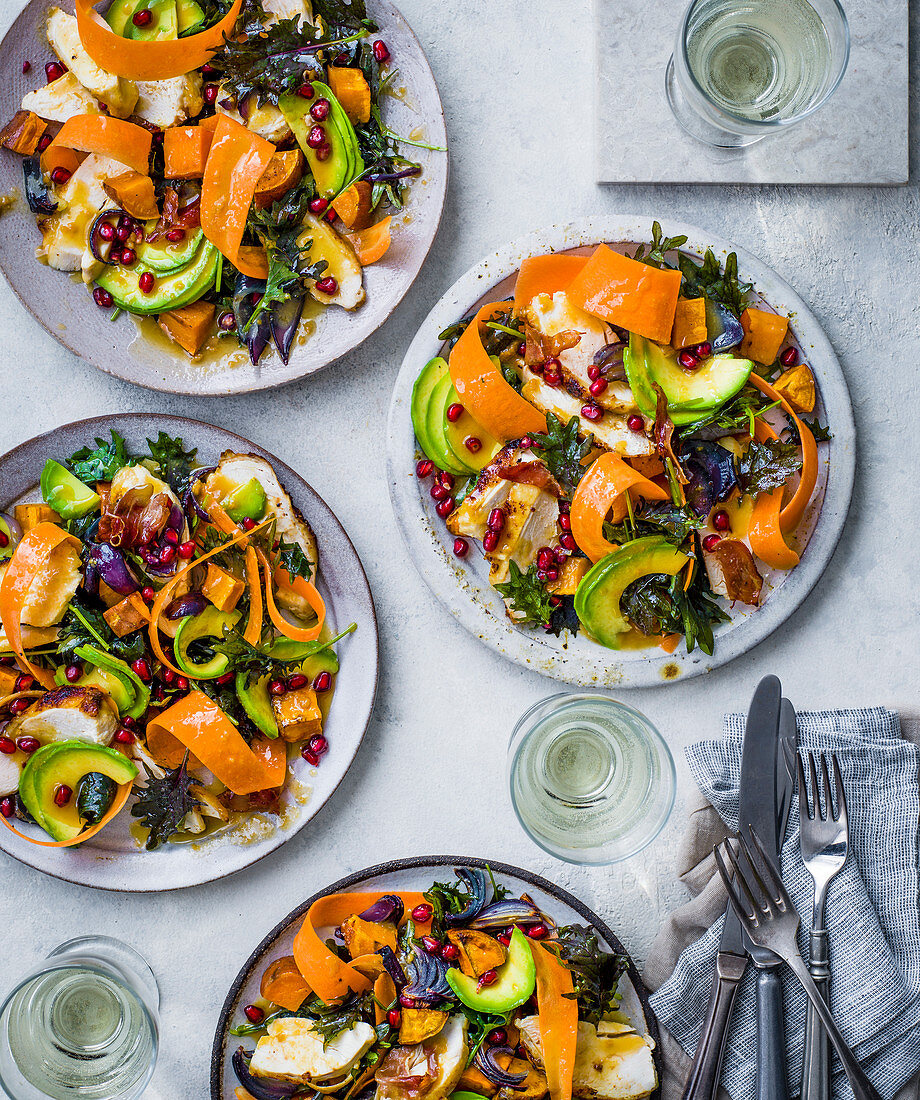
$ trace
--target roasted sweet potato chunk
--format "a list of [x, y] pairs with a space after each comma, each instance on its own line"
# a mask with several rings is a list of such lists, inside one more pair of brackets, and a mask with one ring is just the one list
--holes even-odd
[[784, 372], [774, 383], [774, 387], [790, 404], [797, 413], [810, 413], [814, 410], [816, 399], [816, 388], [814, 376], [810, 368], [805, 364], [800, 364]]
[[0, 132], [0, 146], [12, 152], [25, 156], [32, 156], [36, 154], [41, 139], [47, 130], [48, 124], [35, 113], [27, 110], [19, 110], [12, 119]]
[[294, 187], [301, 179], [305, 162], [304, 154], [298, 149], [277, 151], [272, 157], [257, 185], [254, 199], [257, 209], [264, 209], [270, 206]]
[[156, 199], [154, 185], [151, 177], [129, 170], [119, 175], [109, 178], [102, 184], [106, 194], [116, 202], [130, 217], [140, 220], [157, 219], [160, 214]]
[[108, 609], [103, 614], [103, 618], [115, 634], [119, 637], [124, 637], [144, 627], [149, 623], [150, 617], [149, 610], [140, 594], [135, 592]]
[[395, 952], [397, 944], [397, 929], [391, 922], [376, 922], [366, 921], [357, 916], [351, 916], [341, 926], [342, 936], [352, 959], [362, 955], [375, 953], [385, 945]]
[[496, 939], [484, 932], [460, 929], [448, 931], [447, 939], [459, 949], [459, 967], [462, 973], [470, 977], [479, 978], [488, 971], [504, 965], [507, 955], [506, 949]]
[[302, 975], [293, 956], [284, 956], [271, 962], [263, 974], [260, 985], [260, 993], [269, 1001], [291, 1011], [297, 1011], [312, 991]]
[[175, 342], [193, 357], [198, 355], [212, 334], [216, 307], [211, 303], [200, 301], [160, 314], [158, 320], [159, 327]]
[[514, 1098], [518, 1100], [540, 1100], [548, 1094], [548, 1084], [545, 1075], [528, 1060], [515, 1057], [506, 1054], [498, 1056], [496, 1060], [503, 1069], [512, 1074], [526, 1074], [524, 1081], [514, 1089], [500, 1089], [497, 1095], [499, 1100], [510, 1100]]
[[372, 196], [372, 188], [369, 182], [365, 180], [358, 180], [350, 186], [332, 202], [333, 208], [338, 216], [347, 227], [352, 230], [360, 230], [369, 227], [373, 215]]
[[370, 120], [371, 100], [370, 88], [361, 70], [356, 68], [329, 66], [328, 71], [328, 79], [330, 88], [352, 123], [366, 123]]
[[399, 1034], [399, 1041], [401, 1045], [407, 1046], [420, 1043], [440, 1032], [447, 1020], [448, 1016], [447, 1012], [424, 1008], [406, 1008], [402, 1010]]

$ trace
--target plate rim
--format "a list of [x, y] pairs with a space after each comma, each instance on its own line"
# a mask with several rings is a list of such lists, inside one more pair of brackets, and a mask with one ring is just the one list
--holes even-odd
[[[134, 880], [118, 884], [95, 883], [62, 871], [48, 870], [29, 861], [24, 854], [11, 851], [5, 846], [6, 834], [0, 832], [0, 852], [32, 870], [70, 884], [111, 892], [138, 894], [159, 894], [224, 880], [241, 873], [275, 853], [303, 830], [334, 797], [352, 768], [362, 746], [375, 711], [379, 688], [379, 627], [373, 595], [363, 564], [346, 530], [332, 509], [308, 481], [287, 463], [253, 441], [225, 428], [194, 418], [164, 413], [122, 412], [68, 422], [24, 441], [0, 455], [0, 494], [5, 490], [1, 479], [7, 463], [21, 452], [35, 448], [39, 450], [63, 429], [85, 429], [87, 433], [114, 427], [126, 420], [147, 422], [154, 428], [185, 425], [191, 430], [202, 428], [219, 432], [228, 445], [232, 441], [245, 446], [247, 453], [258, 454], [273, 464], [283, 483], [290, 477], [307, 488], [311, 508], [326, 511], [324, 519], [332, 524], [351, 552], [363, 587], [352, 588], [357, 604], [363, 606], [371, 627], [369, 642], [373, 656], [373, 673], [367, 713], [352, 751], [337, 781], [321, 801], [311, 799], [300, 818], [288, 829], [277, 828], [264, 843], [264, 850], [232, 869], [165, 886], [156, 885], [144, 886], [136, 885]], [[241, 850], [252, 851], [258, 846], [249, 845]], [[0, 495], [0, 505], [5, 505], [6, 498]]]
[[[820, 363], [820, 392], [832, 429], [825, 495], [802, 561], [781, 586], [786, 595], [765, 603], [738, 628], [721, 638], [712, 658], [699, 651], [644, 656], [617, 663], [617, 652], [599, 647], [597, 656], [550, 648], [542, 639], [525, 635], [481, 602], [476, 590], [483, 590], [478, 579], [459, 578], [427, 514], [419, 511], [416, 479], [412, 470], [417, 452], [410, 417], [411, 389], [421, 363], [427, 362], [441, 345], [436, 334], [517, 269], [523, 257], [607, 242], [646, 240], [654, 215], [616, 213], [591, 216], [538, 228], [505, 243], [467, 270], [433, 305], [408, 348], [393, 388], [387, 422], [387, 473], [391, 505], [411, 560], [437, 599], [465, 629], [495, 653], [522, 667], [562, 682], [587, 688], [649, 688], [679, 682], [714, 670], [747, 653], [786, 623], [815, 589], [832, 558], [845, 527], [853, 494], [857, 446], [851, 398], [840, 362], [822, 326], [810, 307], [784, 278], [748, 250], [698, 226], [668, 219], [659, 220], [665, 236], [686, 235], [690, 240], [681, 248], [698, 256], [708, 246], [717, 254], [737, 253], [742, 277], [751, 279], [768, 302], [780, 300], [794, 317], [793, 331], [809, 349], [809, 362]], [[677, 667], [678, 675], [666, 678], [665, 671]]]
[[[451, 171], [451, 158], [444, 106], [436, 78], [428, 56], [412, 26], [393, 0], [370, 0], [390, 12], [401, 25], [401, 30], [412, 45], [433, 88], [435, 108], [430, 121], [437, 125], [438, 131], [432, 144], [443, 144], [444, 169], [438, 173], [440, 193], [436, 195], [436, 212], [430, 237], [425, 244], [415, 264], [416, 270], [376, 325], [367, 335], [334, 357], [311, 369], [272, 380], [260, 376], [241, 386], [226, 384], [226, 379], [232, 380], [234, 372], [225, 368], [221, 373], [225, 380], [219, 389], [205, 390], [188, 385], [177, 390], [167, 378], [151, 372], [150, 381], [139, 381], [107, 365], [105, 355], [100, 353], [97, 361], [80, 354], [70, 342], [68, 329], [55, 327], [54, 319], [41, 317], [23, 291], [9, 279], [0, 254], [0, 273], [17, 301], [47, 334], [79, 360], [107, 375], [155, 393], [204, 398], [216, 398], [274, 390], [311, 377], [335, 365], [364, 346], [395, 314], [420, 276], [428, 260], [443, 223]], [[11, 40], [17, 33], [20, 21], [33, 5], [39, 9], [43, 3], [47, 12], [55, 5], [55, 0], [25, 0], [0, 42], [0, 57], [13, 55]], [[72, 6], [73, 0], [57, 0], [58, 5]], [[27, 208], [17, 212], [32, 218]], [[125, 349], [133, 342], [133, 338], [123, 345]]]
[[622, 953], [628, 960], [627, 970], [645, 1015], [648, 1032], [655, 1044], [652, 1052], [658, 1074], [659, 1083], [651, 1099], [660, 1098], [663, 1075], [663, 1055], [658, 1021], [650, 1003], [650, 993], [631, 955], [607, 923], [588, 906], [568, 891], [535, 872], [511, 864], [479, 857], [434, 855], [396, 858], [355, 871], [320, 889], [293, 909], [268, 932], [250, 954], [233, 980], [219, 1012], [210, 1059], [210, 1100], [227, 1100], [222, 1091], [222, 1078], [226, 1040], [229, 1036], [228, 1024], [238, 994], [260, 959], [292, 924], [306, 914], [312, 904], [319, 898], [354, 887], [367, 880], [391, 873], [414, 869], [466, 866], [490, 869], [498, 875], [511, 875], [561, 901], [597, 930], [614, 953]]

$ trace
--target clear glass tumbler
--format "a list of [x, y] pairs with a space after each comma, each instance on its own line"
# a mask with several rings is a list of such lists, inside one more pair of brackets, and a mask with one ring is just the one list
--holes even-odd
[[823, 105], [839, 85], [848, 64], [850, 42], [848, 20], [838, 0], [693, 0], [683, 18], [665, 76], [667, 99], [678, 122], [692, 137], [720, 148], [741, 148], [801, 121]]
[[133, 1100], [142, 1094], [153, 1072], [157, 1056], [159, 994], [155, 977], [146, 962], [132, 948], [110, 937], [88, 936], [64, 942], [20, 980], [0, 1007], [0, 1087], [14, 1100]]
[[523, 715], [512, 733], [508, 758], [508, 778], [513, 806], [523, 828], [540, 847], [564, 861], [581, 864], [609, 864], [637, 854], [657, 836], [672, 811], [675, 794], [675, 771], [672, 756], [659, 733], [642, 713], [605, 695], [560, 693], [537, 704]]

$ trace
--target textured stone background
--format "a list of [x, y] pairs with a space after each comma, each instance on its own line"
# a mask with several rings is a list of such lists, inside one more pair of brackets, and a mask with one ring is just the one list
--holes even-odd
[[[204, 1098], [213, 1028], [227, 985], [262, 934], [307, 894], [339, 875], [388, 858], [421, 853], [473, 853], [523, 865], [572, 890], [611, 923], [641, 960], [655, 932], [659, 913], [683, 897], [671, 878], [680, 812], [653, 848], [631, 862], [610, 869], [578, 870], [548, 857], [522, 836], [504, 790], [504, 748], [512, 725], [523, 709], [559, 688], [494, 656], [445, 616], [405, 556], [386, 495], [382, 442], [390, 389], [405, 347], [435, 300], [451, 282], [497, 243], [558, 219], [620, 210], [685, 220], [743, 244], [788, 278], [818, 314], [844, 363], [856, 412], [862, 458], [850, 523], [833, 563], [816, 591], [782, 631], [751, 653], [708, 677], [627, 695], [661, 728], [677, 757], [682, 798], [690, 782], [679, 751], [689, 739], [718, 731], [723, 711], [744, 706], [759, 675], [775, 672], [798, 707], [882, 704], [910, 713], [918, 709], [920, 634], [918, 412], [920, 237], [916, 168], [907, 188], [605, 187], [593, 183], [591, 21], [587, 0], [562, 8], [551, 0], [437, 5], [407, 0], [402, 7], [428, 52], [445, 100], [454, 161], [445, 222], [425, 270], [394, 318], [357, 353], [311, 381], [268, 394], [217, 400], [168, 399], [124, 384], [75, 359], [34, 323], [0, 282], [0, 451], [68, 420], [115, 411], [166, 411], [224, 423], [284, 457], [323, 493], [356, 543], [375, 593], [381, 625], [382, 675], [377, 713], [352, 773], [312, 825], [258, 867], [219, 884], [161, 896], [113, 896], [63, 884], [3, 858], [0, 862], [1, 984], [66, 937], [102, 931], [129, 940], [149, 958], [160, 979], [163, 996], [162, 1052], [149, 1099]], [[14, 0], [0, 0], [2, 30], [15, 14]]]

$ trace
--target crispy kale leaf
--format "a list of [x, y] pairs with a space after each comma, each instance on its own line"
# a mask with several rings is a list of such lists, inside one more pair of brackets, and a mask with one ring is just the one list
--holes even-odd
[[682, 427], [681, 436], [684, 440], [700, 435], [708, 439], [714, 439], [725, 435], [746, 433], [753, 435], [753, 422], [755, 418], [772, 407], [773, 403], [752, 385], [746, 384], [733, 398], [719, 408]]
[[753, 288], [753, 284], [740, 281], [738, 277], [737, 255], [733, 252], [726, 257], [724, 269], [711, 249], [707, 249], [701, 264], [686, 254], [679, 255], [678, 264], [685, 280], [681, 293], [686, 297], [696, 297], [703, 296], [726, 307], [739, 317], [746, 305], [749, 293]]
[[150, 456], [158, 464], [161, 476], [177, 494], [181, 494], [188, 485], [198, 448], [186, 451], [183, 440], [179, 437], [173, 438], [161, 430], [156, 441], [147, 439]]
[[80, 646], [87, 645], [102, 649], [129, 663], [145, 654], [144, 632], [136, 632], [123, 638], [117, 637], [106, 622], [102, 611], [90, 605], [81, 594], [76, 594], [72, 600], [60, 624], [57, 641], [57, 652], [60, 657], [68, 657]]
[[802, 421], [811, 432], [817, 442], [826, 442], [833, 438], [833, 434], [827, 426], [821, 424], [816, 418], [809, 420], [804, 417], [799, 417]]
[[145, 846], [150, 852], [168, 841], [179, 829], [186, 815], [201, 804], [191, 793], [190, 788], [194, 781], [187, 771], [187, 754], [179, 768], [168, 770], [162, 779], [147, 773], [146, 785], [139, 793], [137, 800], [131, 809], [132, 816], [140, 818], [142, 825], [150, 830]]
[[280, 97], [295, 93], [304, 83], [308, 72], [312, 71], [317, 79], [323, 79], [323, 67], [314, 55], [331, 41], [324, 35], [321, 41], [306, 37], [300, 30], [298, 17], [294, 16], [264, 27], [259, 20], [252, 20], [242, 28], [242, 33], [225, 39], [224, 46], [214, 55], [211, 64], [222, 72], [222, 94], [242, 103], [248, 95], [254, 95], [259, 103], [278, 104]]
[[753, 440], [738, 462], [738, 471], [739, 483], [743, 493], [754, 495], [780, 487], [802, 467], [802, 456], [798, 445], [777, 440], [768, 440], [761, 442]]
[[313, 10], [315, 15], [321, 17], [327, 27], [338, 31], [358, 29], [361, 25], [366, 25], [370, 29], [375, 29], [374, 24], [369, 22], [366, 7], [365, 0], [313, 0]]
[[636, 512], [631, 519], [628, 515], [622, 522], [615, 524], [605, 523], [603, 527], [604, 537], [613, 543], [624, 544], [638, 538], [654, 535], [662, 536], [677, 546], [684, 543], [693, 530], [705, 526], [705, 521], [700, 519], [688, 506], [664, 502], [656, 504], [649, 505]]
[[633, 258], [651, 266], [659, 268], [674, 268], [673, 264], [666, 259], [666, 252], [680, 249], [688, 240], [687, 235], [681, 235], [671, 238], [664, 237], [661, 225], [657, 220], [652, 223], [652, 242], [650, 247], [640, 243], [635, 252]]
[[328, 649], [357, 628], [356, 624], [352, 623], [339, 634], [327, 641], [317, 641], [304, 644], [298, 648], [297, 655], [285, 658], [270, 654], [263, 646], [253, 646], [236, 630], [226, 632], [221, 640], [213, 642], [211, 647], [215, 653], [222, 653], [229, 658], [229, 670], [238, 673], [246, 672], [249, 677], [284, 675], [285, 671], [289, 666], [302, 664], [306, 658]]
[[280, 566], [287, 571], [291, 577], [299, 577], [309, 580], [313, 571], [309, 560], [298, 543], [289, 543], [281, 538], [278, 555]]
[[604, 1016], [618, 1008], [617, 987], [621, 976], [628, 967], [628, 959], [624, 956], [611, 954], [604, 951], [594, 930], [586, 926], [572, 925], [558, 928], [558, 943], [553, 947], [561, 962], [572, 972], [574, 992], [568, 995], [570, 999], [578, 999], [579, 1018], [596, 1025]]
[[342, 1031], [352, 1028], [359, 1022], [373, 1020], [373, 995], [360, 997], [354, 996], [338, 1004], [327, 1004], [315, 995], [311, 995], [304, 1003], [297, 1012], [286, 1012], [286, 1016], [312, 1020], [315, 1029], [323, 1038], [324, 1047]]
[[550, 595], [537, 577], [537, 567], [535, 562], [531, 563], [526, 573], [522, 572], [514, 561], [510, 561], [510, 578], [508, 582], [495, 585], [496, 590], [506, 599], [510, 601], [511, 609], [515, 616], [515, 621], [520, 625], [528, 623], [544, 624], [550, 622], [554, 608], [550, 602]]
[[73, 454], [67, 461], [67, 465], [78, 479], [89, 484], [110, 480], [119, 469], [129, 464], [129, 459], [126, 450], [126, 443], [123, 437], [113, 430], [110, 430], [111, 442], [107, 443], [102, 439], [96, 437], [96, 449], [85, 446]]
[[574, 491], [587, 469], [581, 462], [589, 453], [595, 440], [592, 433], [584, 440], [579, 439], [579, 417], [573, 416], [564, 427], [561, 420], [552, 413], [547, 413], [546, 418], [548, 430], [546, 434], [536, 433], [532, 436], [533, 448], [559, 483], [569, 490]]
[[715, 601], [705, 569], [698, 563], [689, 588], [685, 592], [683, 571], [672, 577], [664, 574], [649, 574], [630, 584], [623, 593], [620, 603], [622, 613], [642, 633], [653, 636], [677, 633], [684, 635], [688, 654], [698, 645], [703, 652], [711, 655], [714, 647], [712, 627], [719, 622], [727, 621], [728, 617]]

